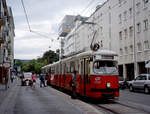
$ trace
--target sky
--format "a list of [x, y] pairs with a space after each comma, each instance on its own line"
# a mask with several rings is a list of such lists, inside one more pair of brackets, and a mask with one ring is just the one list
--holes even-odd
[[14, 49], [14, 58], [17, 59], [24, 59], [28, 60], [35, 59], [42, 57], [43, 53], [49, 50], [51, 50], [55, 51], [60, 48], [60, 41], [56, 38], [58, 38], [58, 29], [61, 22], [65, 15], [75, 15], [90, 16], [93, 11], [95, 10], [96, 6], [102, 3], [107, 0], [23, 0], [25, 6], [29, 21], [30, 26], [32, 31], [36, 31], [36, 33], [30, 32], [29, 29], [25, 16], [23, 8], [21, 2], [21, 0], [7, 0], [7, 4], [12, 8], [13, 15], [14, 17], [15, 28]]

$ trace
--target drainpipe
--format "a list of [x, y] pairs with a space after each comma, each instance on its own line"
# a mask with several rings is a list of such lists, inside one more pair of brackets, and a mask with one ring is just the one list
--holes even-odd
[[133, 26], [134, 32], [133, 43], [133, 47], [134, 51], [133, 49], [134, 54], [133, 52], [134, 64], [134, 79], [137, 75], [137, 66], [136, 53], [136, 30], [135, 32], [136, 27], [135, 16], [135, 0], [133, 0]]

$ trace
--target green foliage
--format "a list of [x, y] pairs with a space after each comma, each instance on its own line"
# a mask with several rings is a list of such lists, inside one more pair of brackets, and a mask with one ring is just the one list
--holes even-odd
[[59, 55], [53, 51], [51, 50], [48, 51], [44, 53], [42, 58], [39, 58], [35, 60], [36, 59], [31, 60], [26, 63], [22, 63], [21, 61], [17, 61], [16, 65], [19, 66], [21, 66], [23, 72], [34, 72], [38, 74], [41, 73], [41, 68], [46, 65], [57, 61], [59, 60]]
[[43, 60], [47, 61], [48, 64], [50, 64], [59, 60], [59, 55], [53, 51], [51, 50], [47, 51], [44, 53], [44, 54], [42, 58]]
[[17, 60], [15, 64], [18, 66], [22, 66], [23, 64], [21, 60]]

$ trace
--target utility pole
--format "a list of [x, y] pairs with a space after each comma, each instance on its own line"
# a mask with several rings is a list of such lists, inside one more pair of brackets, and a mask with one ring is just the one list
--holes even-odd
[[137, 65], [136, 61], [137, 63], [136, 56], [136, 30], [135, 32], [136, 27], [135, 16], [135, 0], [133, 0], [133, 27], [134, 31], [133, 35], [134, 33], [133, 40], [133, 46], [134, 50], [133, 48], [134, 51], [133, 51], [134, 65], [134, 79], [137, 75]]

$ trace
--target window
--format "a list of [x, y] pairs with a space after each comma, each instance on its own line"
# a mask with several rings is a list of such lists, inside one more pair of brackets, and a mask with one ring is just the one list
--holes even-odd
[[103, 34], [103, 27], [100, 27], [100, 33]]
[[141, 23], [138, 23], [137, 26], [137, 31], [138, 33], [141, 32]]
[[124, 14], [124, 21], [128, 20], [127, 19], [127, 11], [125, 11]]
[[119, 39], [122, 40], [122, 31], [120, 31], [119, 34]]
[[122, 3], [122, 0], [118, 0], [119, 4], [120, 7]]
[[123, 51], [121, 47], [120, 50], [120, 55], [123, 55]]
[[122, 23], [122, 16], [123, 15], [119, 14], [119, 23]]
[[141, 43], [137, 43], [138, 51], [141, 52], [142, 51], [142, 47]]
[[148, 80], [150, 80], [150, 76], [148, 76]]
[[133, 53], [133, 45], [130, 45], [130, 52]]
[[132, 8], [130, 8], [129, 11], [130, 17], [132, 17]]
[[125, 39], [126, 39], [128, 34], [127, 33], [127, 29], [124, 30], [125, 35]]
[[74, 73], [73, 72], [75, 69], [75, 63], [76, 62], [72, 61], [70, 63], [70, 73]]
[[118, 72], [115, 62], [111, 61], [95, 61], [93, 65], [93, 71], [97, 74], [114, 74], [118, 73]]
[[125, 47], [125, 54], [128, 54], [128, 49], [129, 48]]
[[147, 4], [149, 0], [143, 0], [144, 3]]
[[102, 22], [103, 13], [101, 13], [100, 15], [100, 19]]
[[139, 1], [136, 5], [136, 12], [137, 14], [140, 13], [140, 7], [141, 3]]
[[146, 76], [141, 76], [141, 80], [146, 80]]
[[149, 1], [150, 0], [143, 0], [144, 9], [146, 6], [147, 8], [147, 5]]
[[147, 19], [143, 21], [144, 23], [144, 30], [147, 30], [148, 28], [148, 19]]
[[141, 80], [141, 76], [137, 76], [139, 77], [136, 77], [136, 80]]
[[149, 49], [149, 42], [148, 41], [144, 41], [144, 49]]
[[133, 35], [133, 26], [130, 26], [129, 29], [129, 33], [131, 38]]

